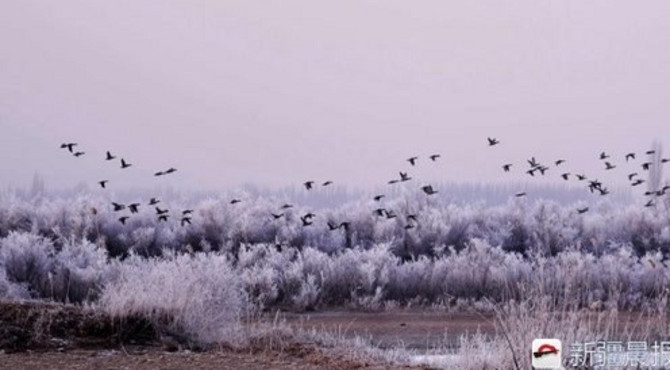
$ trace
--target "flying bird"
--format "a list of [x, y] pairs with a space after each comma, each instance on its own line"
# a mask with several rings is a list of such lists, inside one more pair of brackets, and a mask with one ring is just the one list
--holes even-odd
[[654, 201], [653, 200], [649, 200], [645, 205], [645, 207], [651, 207], [655, 205]]
[[408, 181], [412, 179], [410, 178], [406, 172], [399, 172], [401, 179], [400, 181]]
[[523, 197], [527, 195], [526, 192], [518, 192], [520, 193], [516, 193], [515, 196], [518, 197]]
[[655, 150], [650, 150], [646, 152], [647, 155], [651, 155], [655, 153]]
[[79, 157], [84, 155], [86, 153], [84, 152], [79, 151], [73, 154], [75, 157]]
[[531, 176], [533, 176], [534, 178], [535, 170], [537, 170], [537, 168], [533, 168], [525, 172], [527, 173]]
[[307, 190], [311, 190], [313, 186], [314, 182], [315, 181], [307, 181], [303, 183], [303, 184]]
[[273, 213], [271, 213], [272, 217], [276, 220], [277, 220], [283, 217], [284, 215], [284, 213], [277, 214]]
[[387, 210], [385, 211], [386, 215], [387, 220], [388, 219], [392, 219], [397, 217], [397, 215], [391, 210]]
[[601, 152], [600, 157], [601, 160], [603, 160], [608, 158], [611, 157], [604, 152]]
[[303, 227], [309, 226], [313, 224], [313, 223], [310, 219], [310, 218], [303, 216], [304, 217], [300, 217], [301, 222], [302, 220]]
[[413, 166], [415, 166], [416, 162], [418, 159], [418, 157], [414, 156], [415, 157], [411, 157], [406, 160]]
[[165, 175], [165, 172], [161, 171], [154, 173], [154, 176], [158, 177], [161, 176]]
[[382, 200], [381, 199], [385, 197], [385, 195], [376, 195], [373, 199], [378, 202]]
[[505, 172], [509, 172], [512, 166], [512, 164], [504, 164], [502, 167], [504, 171]]
[[616, 168], [616, 166], [611, 164], [611, 163], [607, 161], [605, 162], [606, 168], [604, 169], [609, 170], [611, 170], [615, 168]]
[[380, 217], [383, 216], [384, 216], [386, 210], [383, 208], [378, 208], [374, 210], [373, 213]]
[[626, 162], [627, 162], [632, 159], [633, 160], [634, 160], [636, 155], [634, 155], [636, 154], [632, 152], [625, 155], [625, 157]]
[[158, 215], [162, 215], [167, 213], [170, 211], [167, 209], [163, 210], [158, 207], [155, 207], [156, 213]]
[[570, 173], [564, 173], [560, 176], [565, 180], [568, 180], [569, 178]]
[[129, 219], [129, 216], [123, 216], [118, 219], [118, 221], [122, 223], [121, 224], [125, 225], [127, 220]]
[[141, 205], [138, 203], [133, 203], [128, 205], [128, 209], [132, 212], [130, 213], [138, 213], [138, 207]]
[[327, 224], [330, 230], [333, 231], [338, 229], [339, 227], [339, 226], [330, 222], [327, 223]]
[[441, 155], [439, 154], [432, 154], [434, 155], [430, 155], [429, 157], [432, 161], [436, 161], [437, 159], [441, 157]]
[[309, 212], [307, 213], [303, 216], [303, 217], [307, 219], [310, 219], [316, 217], [316, 214], [312, 213], [313, 212]]
[[540, 164], [536, 161], [535, 157], [533, 157], [530, 159], [526, 161], [529, 163], [530, 167], [534, 168], [540, 166]]
[[414, 228], [414, 225], [412, 224], [408, 224], [404, 226], [404, 229], [408, 230]]
[[495, 138], [489, 138], [491, 137], [487, 138], [489, 146], [494, 146], [500, 143], [500, 141]]
[[583, 207], [585, 208], [581, 208], [577, 209], [577, 211], [579, 214], [583, 214], [589, 211], [589, 207]]
[[555, 166], [558, 166], [566, 162], [565, 161], [564, 159], [560, 159], [555, 161]]
[[191, 225], [191, 219], [188, 217], [184, 217], [182, 218], [181, 219], [181, 225], [182, 227], [186, 225], [186, 224]]
[[173, 173], [177, 171], [177, 169], [170, 167], [172, 168], [170, 168], [164, 172], [165, 175]]
[[288, 209], [294, 207], [292, 206], [294, 205], [290, 204], [287, 203], [283, 205], [279, 208], [282, 209]]
[[237, 199], [232, 199], [230, 202], [231, 205], [233, 205], [241, 202], [241, 200]]
[[126, 206], [125, 205], [113, 202], [112, 203], [114, 209], [112, 209], [116, 212], [120, 211], [126, 208]]
[[334, 182], [330, 181], [324, 181], [326, 182], [322, 183], [322, 186], [328, 186], [332, 184]]
[[161, 221], [163, 222], [167, 222], [168, 220], [169, 215], [163, 214], [164, 215], [159, 215], [158, 217], [158, 221], [161, 222]]
[[193, 209], [187, 209], [182, 211], [182, 215], [189, 215], [193, 213]]
[[103, 181], [99, 181], [98, 183], [103, 189], [106, 188], [106, 184], [110, 181], [106, 180], [101, 180]]
[[409, 220], [416, 222], [417, 222], [417, 215], [413, 214], [408, 214], [406, 217], [406, 218], [409, 222]]
[[631, 180], [636, 176], [638, 176], [638, 174], [639, 173], [635, 172], [628, 175], [628, 177], [629, 181], [633, 181]]
[[637, 186], [642, 184], [646, 181], [642, 179], [638, 179], [631, 184], [633, 186]]
[[62, 149], [67, 148], [72, 154], [74, 146], [76, 146], [79, 144], [75, 143], [64, 143], [59, 147]]
[[121, 162], [121, 168], [124, 169], [132, 166], [132, 164], [127, 163], [122, 157]]
[[646, 162], [641, 165], [641, 166], [643, 169], [644, 170], [649, 170], [651, 165], [654, 163], [650, 162]]
[[670, 159], [668, 158], [663, 158], [662, 160], [661, 158], [661, 163], [666, 163], [670, 162]]
[[155, 198], [151, 198], [149, 202], [149, 205], [152, 206], [158, 204], [160, 201], [159, 200]]
[[116, 157], [111, 154], [110, 151], [107, 151], [106, 154], [106, 160], [109, 161], [115, 159]]
[[397, 181], [399, 180], [394, 179], [389, 181], [388, 180], [388, 184], [392, 184], [391, 185], [399, 182]]
[[577, 174], [576, 176], [580, 182], [581, 181], [585, 180], [588, 178], [585, 175], [581, 174]]
[[432, 186], [430, 185], [426, 185], [421, 188], [427, 195], [433, 195], [437, 193], [439, 192], [435, 190], [434, 190]]

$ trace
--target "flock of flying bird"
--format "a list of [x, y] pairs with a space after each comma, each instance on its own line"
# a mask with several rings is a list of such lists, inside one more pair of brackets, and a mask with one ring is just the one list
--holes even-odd
[[[152, 197], [148, 202], [148, 206], [154, 206], [158, 222], [167, 222], [170, 216], [169, 209], [162, 209], [157, 205], [161, 202], [156, 198]], [[139, 213], [139, 209], [142, 204], [138, 203], [123, 204], [115, 202], [111, 202], [113, 212], [121, 212], [125, 210], [129, 210], [131, 215]], [[62, 143], [60, 149], [66, 149], [75, 157], [79, 157], [84, 156], [85, 152], [73, 150], [79, 145], [76, 143]], [[191, 225], [191, 218], [194, 211], [191, 209], [184, 209], [180, 215], [180, 222], [182, 226]], [[168, 175], [178, 171], [174, 168], [170, 167], [169, 169], [153, 173], [157, 177]], [[133, 165], [128, 162], [124, 158], [120, 158], [120, 169], [127, 169]], [[119, 217], [118, 220], [121, 224], [125, 225], [127, 221], [131, 216], [126, 214]], [[106, 189], [110, 180], [101, 180], [97, 183], [102, 189]], [[107, 150], [105, 160], [110, 161], [117, 159], [110, 151]]]
[[[560, 177], [567, 182], [572, 175], [579, 181], [586, 181], [589, 191], [604, 196], [610, 193], [603, 183], [596, 179], [589, 179], [583, 174], [573, 174], [569, 172], [561, 172]], [[529, 167], [525, 173], [533, 177], [538, 173], [543, 177], [551, 168], [539, 162], [533, 157], [527, 160]], [[169, 209], [161, 209], [158, 205], [160, 201], [152, 197], [147, 204], [154, 208], [158, 222], [167, 222], [170, 216]], [[131, 215], [139, 213], [140, 203], [123, 204], [112, 202], [112, 210], [117, 213], [128, 209]], [[382, 207], [378, 207], [371, 212], [378, 217], [388, 219], [394, 219], [399, 216], [392, 210]], [[637, 171], [626, 175], [631, 186], [636, 187], [646, 182]], [[611, 162], [610, 155], [602, 151], [599, 157], [603, 164], [606, 171], [614, 170], [617, 166]], [[327, 227], [332, 231], [342, 229], [349, 231], [350, 221], [328, 222]], [[179, 214], [181, 226], [190, 225], [193, 213], [193, 209], [186, 209]], [[404, 216], [405, 222], [404, 229], [411, 229], [417, 226], [418, 218], [417, 214], [408, 214]], [[659, 189], [646, 191], [644, 196], [657, 197], [665, 195], [670, 189], [670, 185], [666, 185]], [[278, 220], [283, 218], [286, 211], [294, 206], [287, 203], [280, 207], [278, 213], [270, 212], [271, 220]], [[75, 151], [76, 143], [62, 143], [60, 149], [66, 149], [75, 157], [82, 157], [86, 152]], [[388, 181], [389, 185], [411, 181], [412, 179], [407, 172], [399, 171], [399, 178]], [[300, 217], [303, 227], [311, 226], [316, 215], [310, 211]], [[421, 190], [428, 196], [439, 193], [430, 185], [422, 185]], [[172, 168], [154, 173], [156, 177], [164, 176], [174, 173], [177, 169]], [[316, 187], [316, 181], [311, 180], [302, 183], [306, 190], [311, 191]], [[489, 148], [500, 144], [499, 139], [487, 137]], [[626, 162], [636, 160], [636, 154], [631, 152], [623, 156]], [[419, 156], [412, 156], [406, 160], [413, 167], [417, 165]], [[641, 164], [642, 171], [649, 171], [654, 163], [649, 161]], [[133, 165], [120, 158], [120, 169], [127, 169]], [[567, 161], [563, 159], [556, 159], [553, 163], [554, 168], [559, 168]], [[511, 172], [513, 163], [506, 163], [501, 166], [504, 172]], [[373, 197], [374, 202], [380, 203], [386, 195], [380, 194]], [[101, 179], [98, 183], [102, 189], [106, 189], [109, 181]], [[433, 154], [428, 157], [433, 163], [440, 159], [440, 154]], [[117, 158], [107, 150], [105, 160], [111, 161]], [[130, 215], [123, 215], [117, 220], [125, 225]], [[588, 212], [589, 207], [577, 208], [578, 215]], [[645, 207], [651, 207], [655, 205], [654, 199], [652, 198], [646, 202]], [[329, 180], [321, 183], [322, 188], [332, 185], [333, 181]], [[516, 198], [527, 196], [526, 192], [515, 193]], [[234, 205], [242, 201], [239, 199], [232, 199], [229, 204]], [[670, 162], [670, 159], [663, 158], [659, 160], [663, 164]], [[645, 154], [654, 156], [655, 150], [648, 150]]]

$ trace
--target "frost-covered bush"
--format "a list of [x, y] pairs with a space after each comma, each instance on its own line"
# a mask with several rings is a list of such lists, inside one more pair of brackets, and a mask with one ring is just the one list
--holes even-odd
[[241, 323], [243, 317], [249, 308], [243, 289], [243, 285], [226, 256], [207, 254], [179, 255], [148, 259], [133, 256], [122, 263], [116, 262], [117, 276], [108, 281], [104, 287], [99, 301], [99, 307], [115, 317], [139, 315], [152, 320], [160, 326], [164, 325], [174, 335], [185, 335], [188, 339], [198, 343], [207, 343], [233, 341]]

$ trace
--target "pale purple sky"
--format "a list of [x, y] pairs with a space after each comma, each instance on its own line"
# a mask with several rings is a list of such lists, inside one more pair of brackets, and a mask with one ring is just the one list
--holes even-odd
[[[670, 145], [670, 2], [662, 0], [640, 2], [604, 0], [538, 1], [402, 1], [394, 0], [282, 1], [68, 0], [53, 1], [7, 0], [0, 3], [0, 186], [28, 184], [35, 171], [43, 174], [49, 186], [66, 187], [107, 177], [123, 186], [155, 184], [150, 173], [173, 165], [181, 171], [168, 181], [195, 188], [213, 188], [249, 182], [273, 186], [298, 183], [311, 178], [361, 186], [384, 183], [409, 165], [403, 160], [414, 153], [423, 157], [422, 166], [411, 173], [432, 180], [496, 181], [502, 174], [499, 167], [504, 162], [524, 163], [531, 154], [547, 161], [562, 157], [569, 160], [565, 170], [621, 180], [625, 174], [604, 174], [597, 156], [603, 149], [616, 155], [619, 163], [626, 151], [645, 151], [655, 138]], [[101, 159], [108, 148], [136, 165], [123, 173]], [[87, 155], [76, 160], [58, 148], [61, 141], [78, 141]], [[428, 166], [424, 157], [433, 152], [442, 153], [442, 162]], [[486, 136], [499, 137], [504, 143], [495, 149], [486, 147]], [[512, 181], [525, 180], [525, 175], [508, 175]]]

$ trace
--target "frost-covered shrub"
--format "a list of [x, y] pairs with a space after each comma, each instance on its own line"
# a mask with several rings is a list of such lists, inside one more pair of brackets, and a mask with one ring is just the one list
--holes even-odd
[[189, 340], [199, 343], [208, 343], [234, 341], [236, 332], [240, 329], [241, 320], [249, 308], [247, 302], [242, 283], [234, 271], [226, 256], [213, 254], [198, 254], [194, 256], [180, 255], [149, 259], [132, 257], [121, 263], [117, 261], [118, 275], [107, 283], [102, 291], [99, 306], [114, 317], [125, 317], [133, 315], [141, 315], [165, 327], [172, 335], [185, 335]]

